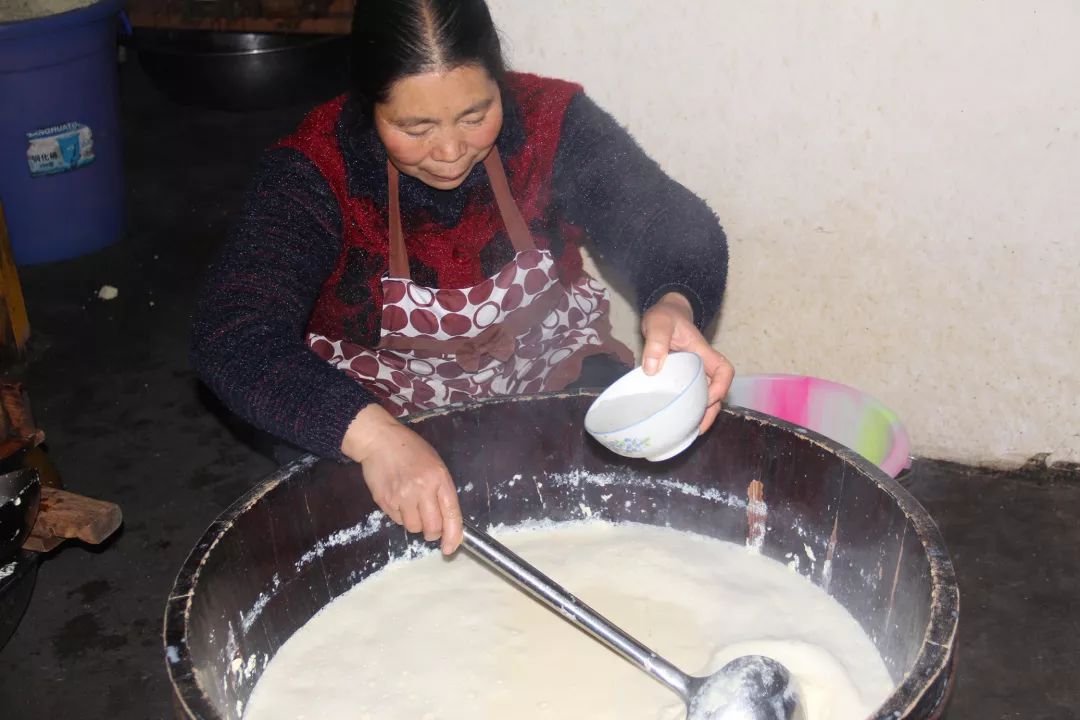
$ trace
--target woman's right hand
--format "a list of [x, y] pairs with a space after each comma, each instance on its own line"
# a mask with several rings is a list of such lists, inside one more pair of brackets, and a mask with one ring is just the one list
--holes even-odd
[[462, 516], [455, 487], [448, 470], [436, 451], [422, 438], [397, 420], [378, 404], [370, 404], [360, 411], [349, 426], [342, 443], [342, 452], [362, 466], [365, 481], [376, 503], [393, 521], [404, 526], [410, 533], [423, 532], [425, 539], [431, 541], [441, 538], [442, 553], [449, 555], [456, 550], [462, 539]]

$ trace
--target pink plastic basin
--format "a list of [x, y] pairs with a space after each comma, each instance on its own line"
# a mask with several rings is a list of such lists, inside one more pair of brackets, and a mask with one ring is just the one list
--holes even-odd
[[852, 387], [815, 377], [783, 374], [760, 374], [735, 377], [726, 400], [729, 404], [758, 411], [814, 431], [844, 445], [880, 467], [894, 478], [910, 465], [910, 444], [906, 430], [896, 414], [876, 399]]

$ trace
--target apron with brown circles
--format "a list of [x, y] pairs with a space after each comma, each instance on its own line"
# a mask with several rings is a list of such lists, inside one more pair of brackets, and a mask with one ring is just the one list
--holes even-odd
[[634, 361], [632, 351], [611, 336], [607, 290], [585, 273], [568, 287], [559, 280], [555, 260], [549, 251], [538, 249], [512, 196], [497, 148], [493, 148], [484, 162], [500, 214], [516, 254], [497, 274], [470, 288], [434, 289], [412, 283], [401, 223], [398, 170], [388, 162], [390, 245], [389, 272], [382, 280], [383, 301], [380, 344], [374, 349], [312, 333], [306, 338], [312, 350], [371, 390], [390, 413], [401, 416], [486, 397], [562, 390], [580, 376], [582, 359], [593, 354], [612, 354], [630, 366]]

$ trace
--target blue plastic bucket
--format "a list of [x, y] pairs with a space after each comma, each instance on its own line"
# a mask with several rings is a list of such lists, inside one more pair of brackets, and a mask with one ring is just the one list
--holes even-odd
[[0, 193], [17, 264], [27, 265], [70, 258], [98, 250], [118, 240], [124, 229], [124, 191], [117, 83], [117, 18], [124, 0], [102, 0], [84, 8], [43, 18], [0, 24]]

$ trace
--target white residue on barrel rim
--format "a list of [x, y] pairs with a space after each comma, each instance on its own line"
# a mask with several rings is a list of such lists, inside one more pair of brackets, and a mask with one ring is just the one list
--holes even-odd
[[248, 613], [241, 613], [241, 623], [244, 633], [249, 632], [252, 626], [280, 587], [281, 583], [279, 574], [275, 573], [273, 577], [271, 590], [262, 592], [258, 597]]
[[231, 671], [234, 686], [239, 683], [239, 673], [243, 665], [243, 660], [241, 659], [235, 633], [232, 622], [228, 620], [227, 625], [228, 633], [224, 649], [220, 657], [224, 661], [229, 663], [222, 677], [222, 691], [227, 694], [229, 687], [229, 677]]
[[555, 485], [578, 487], [583, 483], [603, 487], [622, 481], [627, 481], [634, 477], [630, 474], [602, 473], [593, 473], [580, 469], [576, 469], [565, 473], [552, 473], [547, 476]]
[[644, 477], [632, 472], [613, 473], [595, 473], [580, 469], [576, 469], [565, 473], [551, 473], [546, 476], [552, 484], [558, 486], [568, 486], [577, 488], [584, 484], [604, 488], [615, 485], [636, 488], [652, 488], [659, 487], [688, 496], [699, 498], [738, 509], [746, 507], [746, 500], [716, 488], [703, 488], [683, 482], [664, 478], [654, 478]]
[[746, 507], [747, 502], [741, 498], [715, 488], [702, 488], [679, 481], [664, 479], [657, 479], [655, 484], [668, 489], [676, 491], [689, 496], [696, 497], [737, 509]]
[[329, 548], [348, 545], [374, 535], [380, 530], [383, 520], [386, 516], [380, 511], [373, 511], [366, 519], [348, 528], [336, 532], [325, 539], [319, 541], [295, 563], [295, 568], [298, 572], [317, 558], [321, 558]]
[[[270, 656], [264, 652], [261, 656], [255, 652], [246, 657], [241, 653], [232, 622], [227, 622], [228, 634], [226, 644], [222, 654], [223, 659], [229, 660], [226, 671], [222, 678], [222, 691], [228, 694], [231, 676], [231, 683], [234, 690], [239, 689], [241, 683], [251, 681], [258, 670], [266, 668], [270, 660]], [[166, 650], [171, 661], [173, 655], [168, 652], [176, 650], [171, 646]], [[242, 705], [238, 704], [238, 712], [242, 717]]]
[[[812, 575], [816, 572], [817, 557], [812, 548], [808, 543], [803, 543], [803, 549], [807, 560], [809, 564], [809, 574]], [[796, 572], [800, 572], [801, 564], [801, 557], [796, 551], [786, 553], [785, 556], [788, 560], [787, 566]], [[826, 557], [822, 572], [822, 585], [826, 588], [831, 576], [831, 560]], [[795, 528], [801, 537], [807, 537], [807, 532], [797, 522]]]
[[543, 496], [542, 492], [542, 488], [541, 484], [537, 478], [534, 475], [532, 479], [533, 480], [538, 496], [541, 502], [542, 507], [546, 508], [546, 502]]
[[[250, 680], [254, 675], [258, 667], [258, 656], [255, 654], [250, 655], [252, 656], [247, 657], [243, 665], [242, 676], [245, 681]], [[261, 666], [265, 668], [269, 658], [263, 653]]]
[[0, 568], [0, 581], [8, 577], [13, 574], [16, 568], [17, 563], [13, 561]]
[[562, 528], [575, 527], [584, 522], [583, 520], [554, 520], [545, 518], [528, 520], [509, 525], [504, 523], [489, 523], [486, 529], [487, 533], [494, 536], [502, 535], [510, 533], [534, 530], [541, 530], [555, 528]]

